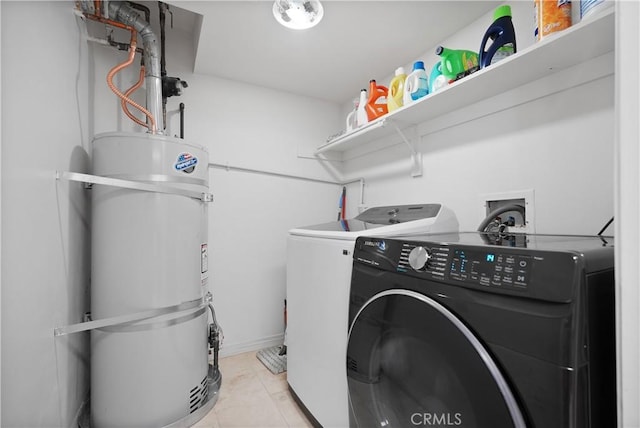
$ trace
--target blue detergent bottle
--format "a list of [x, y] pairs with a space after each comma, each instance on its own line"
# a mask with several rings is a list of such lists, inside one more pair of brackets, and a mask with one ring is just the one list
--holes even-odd
[[407, 77], [404, 85], [403, 104], [407, 105], [425, 96], [429, 93], [429, 79], [427, 75], [423, 61], [416, 61], [413, 66], [413, 70]]
[[[480, 69], [489, 65], [516, 53], [516, 35], [512, 20], [511, 9], [509, 5], [504, 5], [497, 8], [494, 13], [494, 21], [485, 34], [482, 41], [479, 53]], [[489, 40], [493, 42], [487, 47]]]

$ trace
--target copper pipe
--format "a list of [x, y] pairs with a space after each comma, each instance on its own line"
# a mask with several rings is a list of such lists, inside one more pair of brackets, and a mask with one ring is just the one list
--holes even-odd
[[[144, 81], [145, 73], [145, 68], [143, 64], [140, 69], [139, 79], [134, 86], [128, 89], [124, 94], [127, 99], [129, 99], [130, 95], [134, 92], [141, 86]], [[124, 112], [129, 118], [138, 124], [147, 128], [147, 124], [136, 117], [130, 112], [128, 108], [127, 103], [124, 98], [121, 101], [121, 105]]]
[[[130, 31], [132, 35], [132, 41], [129, 60], [112, 69], [107, 77], [107, 82], [111, 90], [120, 98], [145, 114], [148, 118], [147, 128], [153, 133], [163, 133], [162, 129], [158, 131], [158, 120], [162, 125], [163, 121], [160, 110], [161, 102], [161, 85], [159, 65], [156, 60], [157, 56], [154, 35], [148, 23], [144, 26], [138, 18], [134, 19], [132, 15], [134, 10], [120, 2], [111, 2], [105, 17], [89, 13], [82, 5], [86, 5], [89, 1], [84, 2], [78, 2], [83, 9], [85, 17], [112, 26]], [[147, 100], [152, 103], [148, 110], [129, 99], [116, 88], [112, 81], [114, 75], [132, 63], [135, 55], [137, 36], [139, 30], [144, 43], [144, 56], [151, 64], [145, 68], [147, 95]], [[111, 15], [117, 17], [118, 21], [110, 19]], [[102, 4], [102, 0], [93, 0], [98, 1]]]
[[132, 27], [123, 23], [106, 18], [98, 15], [90, 14], [85, 13], [84, 15], [89, 19], [93, 20], [113, 26], [119, 28], [124, 29], [131, 32], [135, 32], [136, 30]]
[[111, 69], [107, 76], [107, 83], [109, 87], [119, 98], [141, 111], [148, 117], [150, 123], [145, 126], [153, 133], [156, 133], [156, 123], [154, 118], [148, 110], [127, 97], [118, 90], [113, 83], [113, 78], [118, 72], [132, 64], [135, 57], [137, 41], [137, 33], [134, 29], [130, 29], [132, 35], [129, 56], [127, 60]]

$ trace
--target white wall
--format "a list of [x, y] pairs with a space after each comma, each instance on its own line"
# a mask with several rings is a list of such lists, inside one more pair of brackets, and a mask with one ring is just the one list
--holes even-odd
[[637, 81], [640, 70], [640, 62], [637, 56], [623, 55], [630, 49], [637, 49], [637, 42], [640, 36], [640, 7], [638, 2], [616, 2], [616, 46], [622, 54], [616, 58], [616, 106], [618, 113], [616, 119], [617, 140], [616, 155], [616, 247], [617, 317], [618, 385], [621, 398], [618, 402], [619, 418], [618, 427], [640, 427], [640, 409], [638, 405], [640, 398], [640, 318], [638, 311], [640, 304], [640, 294], [638, 286], [640, 282], [640, 208], [640, 151], [638, 145], [640, 137], [640, 123], [638, 119], [640, 112], [640, 86]]
[[[418, 148], [423, 160], [423, 177], [411, 178], [409, 150], [397, 136], [391, 137], [397, 144], [385, 149], [367, 152], [365, 147], [345, 152], [343, 161], [334, 165], [348, 178], [365, 177], [364, 205], [369, 206], [398, 203], [440, 202], [451, 207], [459, 218], [461, 230], [475, 230], [485, 215], [482, 195], [534, 190], [535, 232], [543, 233], [596, 234], [613, 215], [614, 96], [613, 55], [608, 55], [540, 80], [420, 125], [417, 132], [422, 136]], [[519, 50], [525, 49], [533, 44], [532, 4], [525, 2], [511, 2]], [[492, 19], [490, 13], [440, 44], [456, 49], [475, 49]], [[437, 60], [435, 46], [419, 58], [429, 69]], [[553, 92], [556, 81], [567, 82], [569, 89]], [[343, 114], [352, 106], [348, 101], [343, 107]], [[349, 212], [356, 212], [353, 200]], [[572, 81], [581, 81], [573, 88]]]
[[87, 88], [87, 73], [80, 60], [82, 50], [71, 2], [2, 2], [2, 171], [2, 426], [17, 427], [70, 426], [88, 391], [88, 335], [79, 335], [54, 339], [53, 328], [81, 321], [83, 312], [88, 310], [89, 248], [87, 195], [80, 184], [55, 180], [55, 170], [89, 171], [86, 132]]
[[[211, 168], [210, 185], [215, 200], [210, 207], [211, 290], [225, 335], [223, 355], [282, 343], [287, 230], [297, 226], [326, 222], [335, 219], [340, 186], [285, 178], [266, 174]], [[212, 163], [327, 180], [331, 179], [316, 161], [297, 157], [297, 152], [303, 152], [319, 138], [324, 138], [330, 126], [338, 117], [338, 106], [319, 101], [229, 81], [196, 75], [188, 78], [191, 90], [180, 99], [186, 104], [186, 134], [190, 140], [207, 145]]]
[[423, 136], [419, 149], [423, 156], [423, 177], [410, 178], [408, 149], [403, 145], [361, 156], [345, 162], [345, 170], [356, 176], [366, 176], [365, 205], [372, 205], [403, 202], [438, 201], [450, 206], [457, 213], [462, 230], [475, 230], [484, 216], [481, 195], [533, 189], [535, 194], [535, 230], [539, 233], [595, 234], [613, 216], [613, 78], [597, 79], [589, 84], [527, 103], [514, 108]]
[[210, 259], [212, 263], [210, 274], [210, 288], [213, 294], [218, 318], [224, 330], [225, 341], [221, 353], [225, 355], [282, 344], [284, 324], [283, 317], [283, 302], [285, 298], [286, 272], [286, 246], [287, 230], [295, 226], [327, 222], [335, 219], [337, 208], [338, 186], [294, 181], [280, 178], [213, 169], [211, 173], [211, 186], [215, 199], [210, 211]]
[[[2, 197], [1, 178], [0, 179], [0, 260], [2, 260]], [[2, 265], [0, 262], [0, 309], [2, 305]], [[0, 385], [2, 385], [2, 344], [0, 339]], [[2, 154], [2, 144], [1, 146], [2, 137], [0, 134], [0, 178], [2, 175], [2, 168], [1, 164]], [[2, 388], [0, 386], [0, 425], [2, 420], [2, 396], [1, 392]], [[0, 66], [0, 101], [2, 98], [1, 96], [2, 92], [2, 71]], [[0, 30], [0, 57], [1, 59], [2, 45], [2, 35]], [[1, 129], [2, 107], [0, 102], [0, 131]], [[0, 6], [0, 24], [2, 21], [2, 9]], [[0, 336], [2, 329], [2, 321], [0, 315]]]

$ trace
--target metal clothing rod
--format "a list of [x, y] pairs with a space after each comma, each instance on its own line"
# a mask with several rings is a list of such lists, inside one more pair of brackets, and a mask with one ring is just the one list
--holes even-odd
[[280, 173], [276, 172], [257, 169], [248, 168], [244, 167], [232, 166], [225, 164], [209, 163], [209, 167], [224, 169], [228, 171], [231, 170], [242, 172], [260, 174], [277, 177], [301, 180], [325, 184], [340, 185], [348, 184], [356, 182], [360, 182], [361, 179], [356, 179], [346, 182], [341, 182], [325, 180], [289, 174]]

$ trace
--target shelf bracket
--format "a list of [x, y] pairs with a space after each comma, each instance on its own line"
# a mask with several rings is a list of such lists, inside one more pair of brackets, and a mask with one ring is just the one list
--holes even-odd
[[410, 152], [411, 158], [411, 177], [420, 177], [423, 173], [422, 154], [416, 150], [416, 148], [418, 141], [418, 137], [417, 126], [413, 126], [409, 128], [412, 135], [410, 139], [406, 136], [402, 129], [399, 127], [397, 123], [391, 120], [387, 120], [384, 122], [389, 122], [408, 147]]

